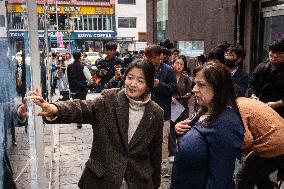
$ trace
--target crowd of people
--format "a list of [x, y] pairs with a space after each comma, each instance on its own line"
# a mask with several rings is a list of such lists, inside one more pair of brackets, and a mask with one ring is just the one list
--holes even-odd
[[[78, 128], [87, 123], [93, 126], [93, 142], [89, 159], [78, 184], [80, 188], [89, 189], [93, 188], [120, 189], [129, 188], [158, 189], [161, 182], [161, 168], [163, 144], [166, 137], [168, 156], [168, 161], [173, 164], [171, 176], [171, 189], [205, 188], [210, 189], [223, 188], [252, 189], [256, 186], [261, 189], [274, 189], [274, 184], [268, 177], [273, 172], [278, 171], [278, 180], [282, 180], [284, 169], [284, 143], [282, 139], [284, 134], [284, 40], [275, 42], [269, 46], [269, 55], [268, 60], [258, 65], [250, 76], [243, 70], [243, 63], [246, 53], [242, 46], [222, 42], [209, 52], [207, 56], [203, 55], [198, 56], [191, 73], [188, 59], [170, 44], [166, 43], [148, 45], [143, 52], [129, 60], [125, 61], [116, 53], [117, 45], [112, 42], [106, 43], [106, 56], [94, 62], [95, 70], [91, 70], [88, 66], [82, 53], [75, 51], [72, 55], [68, 53], [64, 55], [52, 53], [50, 59], [52, 67], [52, 93], [57, 86], [60, 91], [67, 91], [72, 100], [64, 99], [50, 104], [39, 90], [35, 90], [32, 95], [23, 98], [23, 102], [30, 99], [43, 110], [37, 114], [43, 117], [45, 123], [77, 123]], [[174, 121], [172, 107], [179, 103], [184, 109]], [[102, 92], [100, 96], [94, 99], [86, 100], [87, 92], [92, 91]], [[20, 120], [25, 119], [24, 104], [19, 106], [18, 113]], [[195, 111], [190, 115], [190, 107]], [[235, 168], [236, 160], [240, 164]]]

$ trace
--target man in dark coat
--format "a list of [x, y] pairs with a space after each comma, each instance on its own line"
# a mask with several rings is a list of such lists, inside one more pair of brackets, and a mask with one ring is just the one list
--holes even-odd
[[239, 45], [235, 46], [230, 46], [225, 54], [225, 65], [228, 67], [231, 72], [233, 82], [235, 87], [236, 93], [238, 97], [247, 95], [246, 94], [246, 92], [248, 88], [248, 74], [244, 71], [242, 67], [243, 61], [246, 55], [244, 48]]
[[249, 93], [252, 98], [260, 99], [259, 100], [268, 104], [272, 108], [277, 111], [280, 116], [284, 118], [284, 60], [284, 40], [276, 42], [269, 46], [269, 62], [264, 62], [258, 65], [255, 69], [249, 81]]
[[[87, 95], [88, 90], [87, 85], [87, 79], [86, 72], [89, 72], [88, 68], [81, 62], [81, 53], [79, 52], [74, 52], [73, 55], [74, 61], [73, 63], [68, 65], [67, 70], [68, 81], [72, 98], [75, 99], [85, 100]], [[77, 124], [78, 129], [79, 128], [83, 128], [81, 124]]]
[[147, 60], [155, 67], [156, 73], [154, 83], [154, 88], [152, 94], [152, 100], [158, 104], [164, 111], [164, 120], [170, 120], [171, 114], [171, 106], [172, 96], [176, 93], [177, 89], [177, 85], [176, 76], [174, 70], [169, 66], [164, 63], [161, 62], [160, 56], [162, 53], [161, 47], [157, 45], [150, 45], [145, 48], [145, 55]]

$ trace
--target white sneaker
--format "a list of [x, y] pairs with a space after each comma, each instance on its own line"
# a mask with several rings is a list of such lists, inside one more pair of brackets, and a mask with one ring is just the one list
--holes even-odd
[[168, 158], [170, 163], [173, 163], [175, 159], [175, 156], [171, 156]]

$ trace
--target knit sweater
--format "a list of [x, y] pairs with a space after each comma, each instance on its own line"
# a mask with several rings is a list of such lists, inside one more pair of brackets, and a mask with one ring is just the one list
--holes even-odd
[[144, 100], [142, 101], [137, 101], [132, 99], [125, 93], [129, 101], [129, 121], [128, 138], [128, 143], [130, 142], [143, 116], [145, 109], [145, 104], [149, 102], [150, 98], [150, 94], [146, 96]]
[[252, 99], [241, 97], [237, 99], [237, 103], [245, 128], [243, 150], [243, 154], [245, 155], [251, 151], [252, 151], [258, 156], [267, 158], [274, 157], [284, 154], [284, 119], [274, 110], [267, 105], [259, 101]]

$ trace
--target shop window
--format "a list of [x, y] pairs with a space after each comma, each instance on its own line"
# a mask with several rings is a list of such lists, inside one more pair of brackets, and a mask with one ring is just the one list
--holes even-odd
[[102, 16], [98, 17], [98, 30], [102, 30], [102, 17], [100, 17]]
[[147, 41], [146, 38], [146, 32], [138, 32], [138, 41], [141, 42], [146, 42]]
[[110, 16], [107, 16], [106, 19], [106, 30], [111, 30], [112, 21]]
[[118, 17], [118, 28], [136, 28], [136, 17]]
[[22, 13], [11, 13], [8, 18], [9, 21], [8, 22], [9, 24], [8, 25], [9, 29], [24, 29], [24, 25], [25, 21], [24, 16], [23, 17]]
[[84, 20], [84, 24], [83, 22], [84, 26], [84, 30], [88, 30], [88, 15], [85, 15], [83, 16]]
[[93, 15], [93, 18], [94, 30], [98, 30], [98, 16], [97, 15]]
[[89, 26], [89, 30], [94, 30], [93, 17], [93, 15], [89, 15], [88, 18]]
[[43, 30], [44, 29], [45, 19], [43, 14], [38, 14], [38, 30]]
[[4, 15], [0, 15], [0, 27], [5, 27], [5, 16]]
[[118, 0], [118, 4], [134, 4], [135, 5], [136, 4], [136, 0]]
[[199, 56], [200, 54], [204, 54], [204, 41], [179, 41], [178, 44], [178, 49], [180, 50], [180, 54], [182, 54], [186, 56], [195, 57]]

